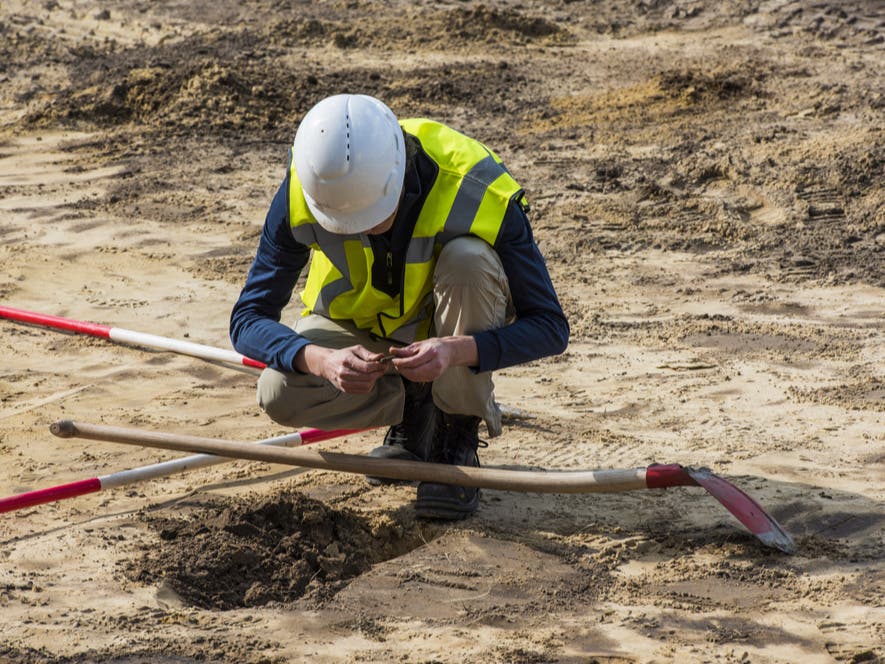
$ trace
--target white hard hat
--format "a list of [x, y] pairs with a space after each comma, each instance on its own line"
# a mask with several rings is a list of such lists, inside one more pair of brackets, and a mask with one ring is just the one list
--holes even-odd
[[309, 210], [324, 229], [337, 234], [357, 234], [376, 226], [390, 216], [397, 209], [403, 185], [406, 157], [402, 131], [393, 112], [378, 99], [364, 95], [343, 94], [326, 98], [315, 105], [304, 117], [296, 133], [293, 149], [294, 164]]

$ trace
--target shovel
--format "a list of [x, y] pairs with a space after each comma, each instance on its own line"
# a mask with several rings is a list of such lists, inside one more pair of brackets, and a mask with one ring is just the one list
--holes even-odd
[[433, 482], [461, 486], [524, 492], [555, 493], [607, 493], [681, 486], [701, 486], [717, 500], [765, 545], [789, 553], [795, 552], [795, 544], [790, 535], [752, 498], [737, 487], [706, 469], [694, 469], [675, 464], [650, 466], [646, 468], [575, 471], [525, 471], [485, 467], [481, 468], [380, 458], [312, 450], [268, 447], [246, 442], [239, 442], [60, 420], [50, 426], [51, 433], [62, 438], [81, 438], [173, 450], [382, 477], [398, 480]]

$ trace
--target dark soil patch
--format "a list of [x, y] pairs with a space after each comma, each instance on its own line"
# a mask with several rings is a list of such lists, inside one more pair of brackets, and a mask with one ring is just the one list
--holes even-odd
[[156, 128], [168, 136], [195, 134], [243, 136], [247, 134], [290, 142], [301, 116], [323, 97], [339, 93], [363, 93], [384, 98], [399, 114], [426, 114], [454, 107], [468, 108], [472, 114], [513, 112], [515, 101], [527, 83], [525, 77], [504, 61], [495, 62], [383, 70], [306, 61], [297, 66], [279, 67], [274, 48], [258, 33], [239, 31], [215, 37], [196, 35], [172, 44], [152, 48], [137, 46], [123, 50], [96, 51], [70, 65], [70, 84], [43, 104], [34, 106], [22, 121], [30, 127], [65, 126], [89, 129], [127, 126], [143, 131]]
[[428, 7], [401, 7], [399, 20], [379, 19], [372, 7], [367, 13], [358, 12], [359, 20], [335, 20], [321, 14], [309, 18], [299, 12], [298, 17], [275, 24], [267, 37], [277, 45], [308, 44], [313, 46], [330, 45], [342, 49], [367, 49], [392, 50], [408, 48], [449, 51], [454, 50], [474, 52], [486, 45], [492, 50], [500, 49], [502, 45], [514, 46], [527, 43], [554, 44], [570, 43], [575, 39], [567, 28], [536, 14], [524, 13], [516, 9], [491, 7], [481, 4], [474, 7], [435, 10]]
[[373, 564], [396, 557], [416, 548], [433, 536], [419, 532], [414, 524], [403, 524], [386, 516], [367, 517], [348, 510], [338, 510], [300, 494], [284, 492], [267, 497], [219, 499], [188, 516], [152, 518], [148, 523], [159, 533], [160, 545], [148, 551], [140, 560], [130, 563], [125, 571], [129, 578], [145, 583], [165, 582], [188, 603], [204, 608], [224, 610], [273, 603], [290, 603], [306, 595], [319, 599], [330, 596], [346, 585], [348, 580], [368, 570]]

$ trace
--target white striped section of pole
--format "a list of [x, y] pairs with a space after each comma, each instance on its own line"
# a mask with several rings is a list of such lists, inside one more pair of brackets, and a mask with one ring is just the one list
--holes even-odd
[[[186, 457], [149, 465], [61, 485], [19, 494], [0, 499], [0, 513], [15, 511], [24, 508], [88, 494], [104, 490], [164, 477], [178, 473], [228, 462], [233, 459], [207, 454], [197, 454]], [[274, 447], [295, 447], [363, 431], [346, 429], [326, 431], [315, 429], [303, 431], [258, 441], [253, 444]]]
[[[108, 339], [116, 342], [184, 354], [203, 359], [244, 366], [259, 370], [267, 366], [263, 363], [233, 351], [115, 327], [3, 306], [0, 306], [0, 318]], [[144, 481], [172, 474], [225, 462], [230, 460], [210, 455], [202, 454], [161, 463], [20, 494], [0, 499], [0, 513], [12, 511], [35, 505], [53, 502], [131, 483]], [[357, 432], [362, 430], [344, 430], [324, 431], [314, 429], [261, 441], [256, 444], [271, 446], [294, 446], [307, 444]]]
[[104, 338], [121, 343], [174, 352], [208, 360], [241, 365], [257, 369], [265, 368], [266, 364], [233, 351], [176, 339], [93, 323], [33, 312], [4, 306], [0, 306], [0, 318], [37, 325]]

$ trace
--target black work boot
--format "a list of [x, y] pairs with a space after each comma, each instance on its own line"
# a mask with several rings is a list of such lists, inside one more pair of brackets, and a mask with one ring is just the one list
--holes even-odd
[[[403, 418], [400, 423], [389, 428], [384, 438], [383, 445], [372, 450], [368, 456], [378, 458], [418, 461], [429, 461], [433, 450], [437, 418], [437, 411], [432, 398], [432, 383], [417, 383], [403, 379], [405, 390], [405, 400]], [[371, 476], [367, 476], [367, 481], [373, 485], [403, 483], [401, 481]]]
[[[433, 461], [454, 465], [476, 467], [480, 465], [477, 452], [480, 443], [478, 435], [479, 417], [441, 413], [439, 425], [438, 423], [437, 444], [438, 451]], [[480, 493], [478, 488], [463, 487], [429, 482], [422, 482], [418, 485], [415, 509], [417, 517], [450, 520], [464, 519], [477, 511], [479, 505]]]

